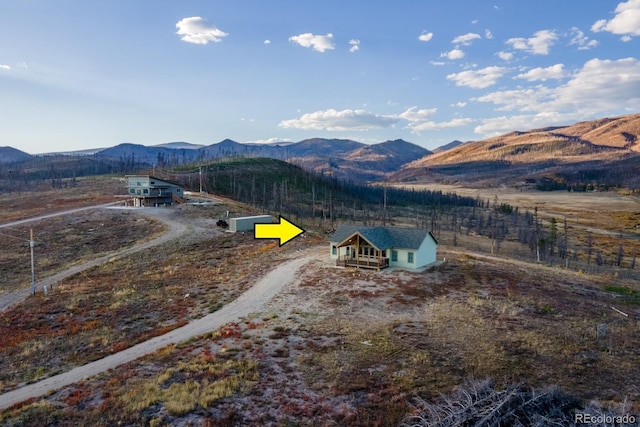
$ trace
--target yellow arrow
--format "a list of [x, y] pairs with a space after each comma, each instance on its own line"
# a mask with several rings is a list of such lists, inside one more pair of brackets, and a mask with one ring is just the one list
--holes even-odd
[[305, 231], [287, 220], [283, 216], [279, 216], [280, 222], [275, 224], [254, 224], [254, 237], [257, 239], [279, 239], [280, 241], [279, 245], [281, 246], [301, 234]]

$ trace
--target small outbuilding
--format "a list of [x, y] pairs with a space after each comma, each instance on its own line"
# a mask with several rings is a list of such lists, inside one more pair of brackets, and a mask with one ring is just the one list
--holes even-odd
[[260, 215], [258, 216], [252, 216], [232, 218], [229, 219], [229, 231], [234, 232], [253, 231], [255, 224], [274, 223], [276, 222], [271, 215]]
[[165, 180], [160, 179], [149, 175], [127, 175], [128, 194], [133, 198], [133, 203], [135, 207], [150, 206], [161, 206], [170, 205], [174, 203], [182, 203], [184, 195], [184, 190], [181, 185]]
[[430, 231], [422, 229], [391, 227], [378, 227], [347, 225], [341, 225], [330, 237], [330, 257], [336, 260], [336, 265], [343, 266], [354, 266], [360, 268], [382, 269], [390, 266], [394, 266], [412, 269], [417, 269], [435, 262], [438, 242]]

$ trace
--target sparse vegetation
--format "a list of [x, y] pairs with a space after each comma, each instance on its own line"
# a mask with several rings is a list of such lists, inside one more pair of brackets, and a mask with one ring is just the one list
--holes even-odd
[[[459, 427], [472, 425], [485, 426], [544, 427], [553, 425], [564, 426], [576, 426], [584, 423], [577, 422], [576, 414], [588, 414], [596, 419], [603, 420], [587, 424], [602, 427], [613, 425], [606, 420], [630, 420], [629, 408], [625, 405], [613, 412], [592, 404], [587, 407], [578, 399], [555, 387], [538, 390], [512, 384], [503, 390], [496, 390], [490, 380], [466, 383], [457, 389], [450, 395], [441, 397], [437, 403], [429, 403], [419, 398], [415, 399], [414, 408], [411, 415], [405, 418], [402, 427]], [[636, 423], [622, 421], [617, 425], [630, 425]]]
[[[0, 314], [0, 390], [4, 392], [127, 347], [220, 309], [280, 262], [322, 244], [318, 258], [299, 273], [299, 282], [286, 289], [264, 310], [227, 324], [213, 332], [164, 349], [96, 377], [0, 412], [0, 423], [8, 425], [165, 425], [190, 423], [209, 425], [431, 425], [447, 413], [461, 423], [479, 416], [510, 423], [515, 415], [561, 420], [575, 408], [591, 408], [598, 413], [638, 413], [640, 375], [637, 368], [640, 294], [634, 278], [633, 256], [640, 248], [633, 226], [636, 212], [603, 212], [573, 217], [570, 207], [542, 206], [536, 214], [510, 199], [448, 198], [402, 200], [397, 194], [379, 187], [364, 199], [338, 204], [340, 190], [327, 181], [306, 180], [275, 174], [266, 190], [278, 197], [261, 200], [257, 184], [252, 208], [232, 201], [220, 206], [173, 208], [195, 227], [204, 222], [216, 232], [196, 234], [134, 256], [121, 257], [59, 283], [48, 297], [38, 294]], [[313, 231], [281, 248], [274, 242], [257, 241], [249, 234], [225, 234], [213, 225], [229, 211], [237, 216], [263, 209], [279, 211], [281, 200], [284, 212], [296, 212], [302, 217], [312, 211], [310, 224], [331, 228], [331, 220], [421, 226], [434, 230], [441, 243], [438, 256], [448, 262], [420, 272], [384, 270], [380, 272], [338, 269], [325, 258], [325, 240]], [[252, 198], [251, 176], [262, 170], [262, 159], [234, 163], [247, 166], [245, 179], [231, 167], [215, 179], [230, 184], [230, 195]], [[93, 246], [67, 229], [66, 218], [51, 229], [47, 238], [69, 247]], [[102, 239], [109, 248], [127, 244], [135, 236], [124, 233], [133, 217], [124, 215], [120, 238]], [[293, 189], [309, 193], [299, 207], [293, 199]], [[472, 204], [455, 207], [446, 200], [473, 200]], [[492, 402], [509, 411], [487, 410], [486, 402]], [[630, 314], [623, 319], [609, 307], [615, 306]], [[468, 382], [475, 378], [492, 378], [494, 382]], [[93, 229], [97, 216], [81, 226]], [[535, 260], [536, 245], [541, 249], [541, 263]], [[597, 333], [597, 327], [606, 324], [606, 336]], [[386, 190], [389, 205], [380, 205]]]

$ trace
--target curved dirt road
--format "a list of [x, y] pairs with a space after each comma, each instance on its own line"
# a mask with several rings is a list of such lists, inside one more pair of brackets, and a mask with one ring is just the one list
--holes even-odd
[[[151, 247], [156, 246], [177, 238], [186, 233], [188, 228], [185, 224], [172, 219], [161, 211], [154, 211], [161, 208], [146, 208], [137, 210], [137, 212], [151, 216], [165, 223], [169, 228], [167, 232], [161, 236], [152, 240], [138, 244], [122, 250], [116, 251], [76, 266], [70, 268], [41, 280], [35, 284], [38, 289], [42, 289], [45, 285], [50, 288], [56, 283], [68, 277], [88, 269], [102, 264], [115, 257], [131, 254]], [[31, 286], [11, 293], [0, 295], [0, 312], [22, 300], [31, 294]], [[107, 204], [71, 210], [37, 217], [1, 225], [0, 227], [6, 227], [23, 223], [81, 211], [91, 209], [104, 208], [114, 204]]]
[[296, 280], [298, 270], [314, 258], [311, 254], [303, 258], [298, 258], [284, 263], [273, 270], [261, 279], [252, 287], [235, 300], [225, 306], [218, 311], [165, 334], [151, 339], [120, 352], [69, 371], [7, 393], [0, 396], [0, 409], [4, 409], [27, 399], [45, 395], [51, 390], [55, 390], [113, 368], [138, 358], [168, 345], [186, 340], [214, 330], [227, 323], [259, 310], [286, 285]]
[[88, 206], [69, 210], [40, 215], [38, 216], [10, 222], [2, 224], [0, 224], [0, 228], [4, 228], [19, 225], [30, 222], [38, 221], [44, 219], [51, 218], [59, 216], [88, 210], [114, 206], [123, 203], [119, 201], [117, 202], [112, 202], [104, 204]]

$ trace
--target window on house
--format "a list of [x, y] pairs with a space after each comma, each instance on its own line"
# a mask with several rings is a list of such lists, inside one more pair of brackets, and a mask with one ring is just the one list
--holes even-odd
[[332, 246], [332, 253], [333, 255], [337, 255], [337, 250], [336, 246]]
[[346, 255], [349, 256], [350, 254], [350, 247], [347, 246], [346, 249]]
[[414, 253], [412, 252], [408, 252], [408, 263], [413, 264], [414, 262]]
[[392, 250], [391, 253], [391, 261], [396, 262], [398, 261], [398, 252], [396, 250]]
[[149, 190], [148, 189], [144, 189], [143, 192], [144, 194], [148, 194], [149, 192]]
[[382, 252], [382, 257], [386, 257], [387, 256], [387, 252], [388, 251], [384, 250]]
[[150, 183], [151, 185], [155, 185], [155, 181], [151, 181]]
[[135, 194], [135, 192], [136, 190], [132, 188], [129, 190], [130, 195], [131, 194]]
[[137, 186], [141, 186], [142, 185], [140, 181], [138, 181], [137, 184]]

